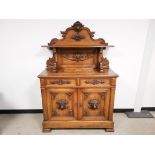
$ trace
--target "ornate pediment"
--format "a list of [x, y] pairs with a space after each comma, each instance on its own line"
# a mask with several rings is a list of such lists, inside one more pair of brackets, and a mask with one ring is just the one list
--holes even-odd
[[72, 27], [76, 32], [80, 32], [84, 26], [83, 24], [78, 21], [76, 22], [72, 25]]
[[97, 39], [93, 39], [95, 32], [91, 31], [90, 30], [89, 28], [84, 26], [81, 22], [77, 21], [72, 25], [73, 26], [67, 28], [65, 31], [61, 31], [62, 37], [62, 39], [58, 39], [56, 38], [52, 39], [48, 46], [49, 47], [53, 48], [54, 47], [86, 47], [104, 47], [108, 46], [108, 42], [107, 44], [104, 39], [101, 38]]
[[[77, 21], [78, 22], [75, 22], [72, 26], [68, 28], [64, 31], [61, 31], [62, 37], [65, 38], [66, 36], [69, 32], [69, 31], [73, 31], [77, 33], [75, 34], [79, 34], [80, 37], [80, 31], [85, 30], [89, 31], [88, 32], [88, 34], [92, 34], [93, 33], [94, 34], [96, 32], [91, 32], [89, 28], [84, 27], [84, 26], [81, 22]], [[74, 37], [71, 38], [74, 39]]]

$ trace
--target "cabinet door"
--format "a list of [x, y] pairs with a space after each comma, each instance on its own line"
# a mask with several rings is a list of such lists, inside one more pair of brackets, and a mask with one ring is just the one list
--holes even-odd
[[47, 90], [47, 97], [48, 115], [50, 120], [72, 120], [76, 119], [77, 115], [77, 94], [76, 89], [62, 88], [52, 88]]
[[108, 119], [108, 115], [110, 99], [110, 89], [106, 88], [105, 89], [91, 88], [84, 88], [79, 90], [79, 114], [78, 118], [81, 120], [93, 121], [106, 120]]

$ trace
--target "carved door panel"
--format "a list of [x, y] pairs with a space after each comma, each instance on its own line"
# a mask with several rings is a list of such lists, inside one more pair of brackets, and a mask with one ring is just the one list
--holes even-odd
[[48, 111], [48, 115], [51, 121], [52, 120], [72, 120], [76, 119], [77, 115], [77, 96], [76, 89], [62, 88], [52, 88], [47, 90], [47, 101]]
[[106, 120], [108, 119], [108, 114], [110, 98], [110, 89], [100, 89], [94, 88], [96, 89], [90, 88], [83, 88], [85, 89], [80, 89], [79, 94], [79, 117], [77, 117], [81, 120], [85, 120], [89, 121], [95, 120], [93, 121]]

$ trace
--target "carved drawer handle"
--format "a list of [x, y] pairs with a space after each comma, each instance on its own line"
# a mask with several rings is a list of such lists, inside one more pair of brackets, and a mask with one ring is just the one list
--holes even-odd
[[56, 102], [57, 106], [58, 109], [61, 110], [67, 109], [67, 101], [62, 99], [63, 100], [59, 100]]
[[99, 109], [98, 108], [99, 104], [98, 100], [94, 99], [90, 100], [88, 103], [88, 107], [93, 110]]
[[52, 83], [50, 84], [56, 84], [61, 85], [66, 84], [70, 84], [70, 81], [68, 80], [55, 80], [50, 82]]
[[85, 83], [87, 84], [91, 84], [96, 85], [97, 84], [101, 84], [105, 83], [104, 80], [94, 79], [92, 80], [86, 80]]

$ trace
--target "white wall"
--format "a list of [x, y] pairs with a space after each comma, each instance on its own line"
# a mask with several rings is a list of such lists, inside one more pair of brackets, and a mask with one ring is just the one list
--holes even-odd
[[[52, 38], [56, 37], [61, 38], [60, 30], [65, 30], [68, 26], [72, 25], [75, 20], [0, 20], [0, 109], [41, 109], [41, 99], [39, 85], [39, 80], [37, 76], [45, 67], [45, 63], [48, 58], [51, 54], [47, 49], [39, 47], [42, 45], [47, 44]], [[149, 22], [148, 20], [80, 20], [84, 25], [90, 27], [91, 30], [96, 32], [95, 38], [102, 37], [110, 44], [117, 46], [108, 50], [106, 54], [110, 61], [110, 65], [112, 69], [118, 73], [120, 77], [118, 78], [117, 85], [115, 103], [115, 108], [133, 108], [134, 106], [135, 99], [140, 68], [145, 45], [145, 41]], [[147, 106], [147, 103], [144, 105]]]
[[145, 87], [143, 91], [144, 91], [144, 95], [142, 99], [143, 99], [142, 104], [141, 102], [143, 108], [144, 107], [155, 107], [155, 20], [150, 20], [149, 25], [148, 33], [147, 38], [147, 45], [145, 50], [146, 54], [150, 58], [148, 63], [147, 74], [145, 81], [146, 81], [145, 83]]

